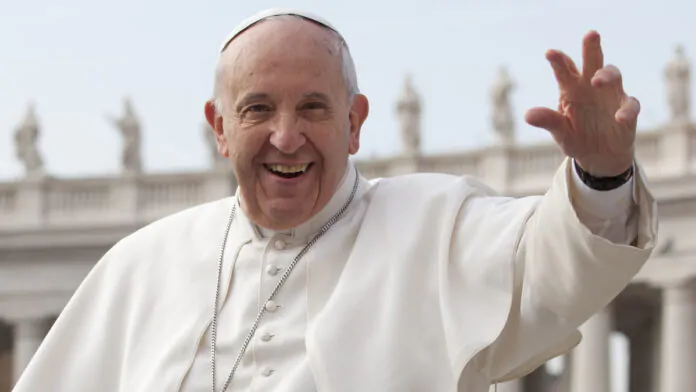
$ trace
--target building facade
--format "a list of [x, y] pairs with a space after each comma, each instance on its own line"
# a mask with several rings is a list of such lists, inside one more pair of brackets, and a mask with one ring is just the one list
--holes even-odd
[[[227, 163], [217, 157], [210, 130], [203, 133], [211, 154], [211, 167], [208, 171], [168, 174], [148, 174], [141, 169], [139, 120], [128, 100], [122, 117], [112, 121], [123, 135], [122, 174], [117, 176], [74, 179], [60, 179], [47, 174], [36, 142], [41, 132], [33, 106], [15, 132], [16, 155], [26, 170], [23, 177], [13, 181], [0, 182], [0, 392], [8, 391], [29, 361], [51, 325], [95, 262], [122, 237], [157, 219], [193, 205], [229, 196], [237, 186]], [[659, 206], [661, 234], [656, 252], [632, 283], [612, 303], [581, 327], [585, 339], [570, 353], [556, 360], [555, 371], [546, 365], [519, 380], [498, 386], [498, 392], [610, 392], [610, 336], [620, 332], [629, 344], [628, 382], [631, 392], [673, 392], [696, 391], [696, 242], [689, 239], [696, 234], [696, 126], [690, 118], [690, 66], [680, 48], [665, 70], [671, 119], [656, 129], [640, 129], [636, 143], [637, 155], [647, 174]], [[408, 77], [396, 108], [402, 128], [403, 153], [392, 157], [356, 161], [360, 172], [369, 179], [418, 172], [439, 172], [479, 177], [502, 194], [518, 197], [544, 193], [564, 156], [552, 142], [525, 146], [516, 142], [509, 100], [513, 82], [503, 69], [491, 92], [493, 129], [497, 142], [487, 147], [456, 153], [428, 155], [421, 154], [420, 98]]]

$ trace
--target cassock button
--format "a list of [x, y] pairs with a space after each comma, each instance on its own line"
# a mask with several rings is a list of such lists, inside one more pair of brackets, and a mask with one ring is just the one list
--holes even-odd
[[279, 306], [280, 305], [276, 304], [272, 299], [265, 304], [265, 309], [270, 312], [274, 312]]
[[265, 333], [265, 334], [261, 336], [261, 340], [264, 342], [269, 342], [274, 336], [273, 334], [269, 333]]
[[262, 375], [265, 377], [268, 377], [272, 375], [274, 371], [274, 370], [270, 368], [266, 368], [262, 371]]
[[286, 243], [282, 240], [279, 239], [274, 242], [275, 249], [281, 250], [285, 249], [286, 245]]
[[268, 275], [273, 276], [277, 275], [277, 274], [281, 269], [278, 267], [273, 265], [269, 265], [268, 267], [267, 265], [266, 271]]

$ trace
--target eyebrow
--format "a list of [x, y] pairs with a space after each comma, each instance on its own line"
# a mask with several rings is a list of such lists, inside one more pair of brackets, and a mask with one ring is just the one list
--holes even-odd
[[252, 102], [257, 101], [263, 100], [267, 100], [269, 99], [269, 95], [265, 93], [250, 93], [246, 95], [245, 95], [243, 99], [239, 101], [239, 102], [236, 107], [237, 112], [241, 111], [243, 107]]
[[316, 99], [328, 102], [330, 102], [329, 98], [326, 94], [318, 92], [312, 92], [303, 95], [303, 98], [308, 99]]

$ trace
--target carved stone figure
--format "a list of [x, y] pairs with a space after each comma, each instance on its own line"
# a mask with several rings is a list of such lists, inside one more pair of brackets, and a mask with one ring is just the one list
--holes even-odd
[[126, 98], [124, 101], [124, 112], [121, 118], [115, 119], [111, 118], [111, 122], [119, 129], [123, 139], [122, 156], [122, 167], [124, 172], [129, 173], [139, 173], [142, 171], [141, 148], [141, 126], [139, 120], [136, 115], [130, 99]]
[[401, 133], [404, 151], [406, 155], [416, 155], [420, 154], [421, 113], [421, 106], [420, 99], [412, 84], [412, 78], [409, 74], [405, 79], [404, 88], [396, 108], [401, 124]]
[[502, 143], [507, 144], [514, 142], [514, 124], [512, 106], [510, 102], [510, 95], [515, 86], [506, 68], [502, 67], [499, 71], [498, 76], [491, 89], [492, 110], [492, 121], [493, 129]]
[[16, 155], [19, 160], [23, 165], [25, 170], [26, 177], [35, 177], [44, 174], [44, 163], [38, 148], [38, 141], [40, 134], [40, 130], [34, 104], [32, 102], [28, 108], [23, 122], [16, 128], [14, 136]]
[[214, 132], [212, 128], [207, 122], [203, 122], [202, 127], [202, 135], [206, 144], [208, 151], [210, 160], [212, 164], [213, 168], [218, 169], [227, 167], [228, 162], [226, 158], [221, 155], [218, 151], [217, 143]]
[[683, 47], [680, 44], [675, 51], [675, 56], [667, 65], [665, 69], [665, 76], [667, 92], [667, 98], [672, 121], [684, 121], [689, 119], [690, 113], [690, 64], [685, 56]]

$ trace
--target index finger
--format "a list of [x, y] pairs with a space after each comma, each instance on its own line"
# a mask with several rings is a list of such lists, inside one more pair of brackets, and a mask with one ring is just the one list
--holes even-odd
[[567, 88], [578, 82], [580, 76], [573, 61], [563, 52], [555, 50], [549, 50], [546, 54], [547, 59], [551, 65], [558, 83], [561, 88]]
[[599, 34], [594, 30], [589, 32], [584, 36], [582, 53], [583, 59], [583, 79], [589, 82], [598, 70], [602, 69], [604, 60]]

